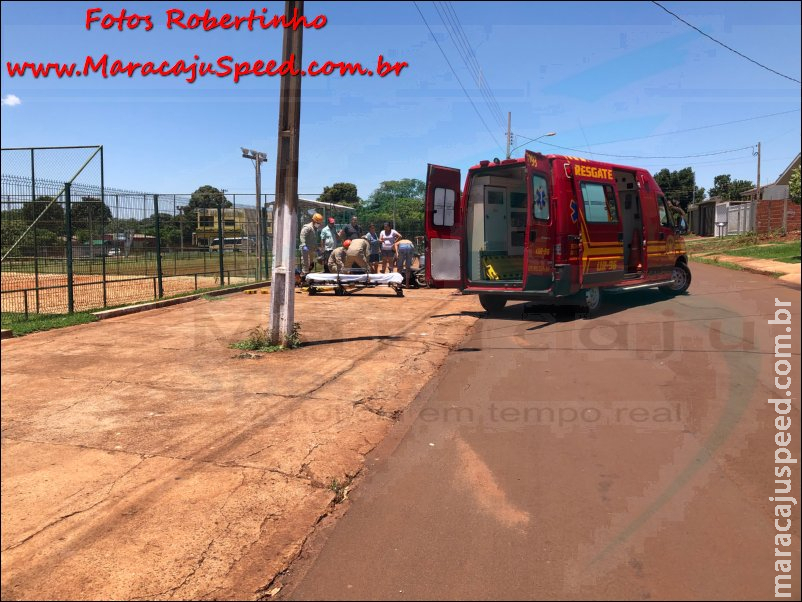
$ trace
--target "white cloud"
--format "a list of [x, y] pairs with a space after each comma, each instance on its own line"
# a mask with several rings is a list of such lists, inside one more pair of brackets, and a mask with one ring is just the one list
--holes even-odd
[[11, 94], [7, 94], [0, 102], [4, 106], [16, 106], [22, 103], [21, 99], [15, 95]]

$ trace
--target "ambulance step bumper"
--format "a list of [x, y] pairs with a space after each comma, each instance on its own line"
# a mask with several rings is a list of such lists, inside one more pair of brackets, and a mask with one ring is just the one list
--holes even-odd
[[619, 287], [607, 288], [602, 289], [606, 292], [613, 293], [625, 292], [642, 289], [670, 285], [674, 283], [673, 278], [668, 280], [651, 282], [642, 284]]

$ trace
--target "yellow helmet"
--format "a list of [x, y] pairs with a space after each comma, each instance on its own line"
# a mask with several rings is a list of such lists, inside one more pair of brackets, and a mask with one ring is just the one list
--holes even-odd
[[323, 217], [321, 214], [317, 213], [315, 213], [312, 218], [312, 220], [316, 223], [322, 223], [323, 219]]

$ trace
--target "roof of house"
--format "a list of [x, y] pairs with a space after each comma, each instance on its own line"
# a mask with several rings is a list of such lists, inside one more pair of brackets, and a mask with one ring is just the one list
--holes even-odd
[[775, 184], [782, 185], [787, 185], [789, 182], [791, 174], [796, 167], [800, 166], [800, 158], [802, 154], [798, 153], [792, 162], [786, 168], [776, 180]]

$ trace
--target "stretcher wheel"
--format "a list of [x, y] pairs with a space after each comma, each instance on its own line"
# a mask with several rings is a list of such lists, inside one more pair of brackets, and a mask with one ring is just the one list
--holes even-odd
[[397, 287], [396, 292], [397, 297], [404, 297], [404, 293], [403, 289]]
[[311, 297], [311, 295], [315, 295], [318, 293], [318, 289], [315, 287], [311, 286], [308, 288], [308, 292]]
[[340, 287], [336, 287], [334, 290], [335, 297], [336, 296], [343, 296], [345, 293], [344, 289], [343, 289]]

